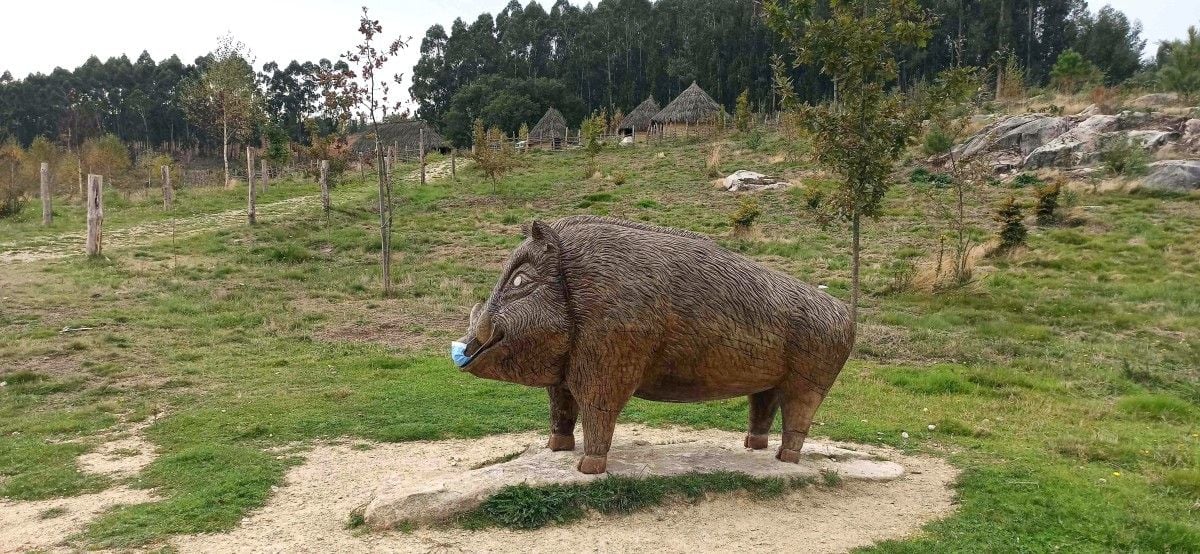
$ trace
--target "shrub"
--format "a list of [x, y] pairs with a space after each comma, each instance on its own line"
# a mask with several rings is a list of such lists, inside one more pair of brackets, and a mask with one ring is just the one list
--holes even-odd
[[730, 220], [734, 228], [734, 233], [743, 233], [749, 230], [757, 219], [761, 214], [757, 201], [752, 198], [744, 198], [740, 204], [737, 210], [730, 216]]
[[752, 123], [752, 115], [750, 105], [748, 89], [745, 89], [736, 99], [734, 119], [736, 128], [739, 132], [746, 132], [750, 130]]
[[748, 149], [756, 150], [761, 146], [763, 138], [763, 134], [759, 129], [754, 129], [747, 133], [745, 144]]
[[1027, 234], [1027, 230], [1024, 224], [1021, 206], [1016, 201], [1014, 197], [1010, 196], [1001, 203], [996, 215], [996, 220], [1002, 225], [999, 232], [1000, 244], [1000, 250], [1004, 251], [1013, 249], [1024, 244]]
[[949, 152], [953, 146], [953, 138], [942, 129], [935, 127], [929, 130], [926, 134], [922, 148], [926, 155], [931, 156], [944, 154]]
[[1036, 220], [1039, 225], [1051, 225], [1059, 221], [1058, 206], [1058, 202], [1061, 189], [1061, 183], [1057, 182], [1053, 182], [1036, 188], [1034, 192], [1037, 202], [1035, 212]]
[[1102, 75], [1098, 68], [1079, 53], [1071, 49], [1066, 49], [1059, 55], [1051, 71], [1051, 83], [1062, 92], [1073, 93], [1077, 92], [1086, 84], [1099, 81]]
[[1012, 186], [1016, 188], [1022, 188], [1028, 186], [1039, 186], [1045, 183], [1042, 179], [1031, 173], [1021, 173], [1012, 180]]
[[1149, 157], [1142, 145], [1138, 144], [1127, 136], [1118, 135], [1102, 140], [1099, 155], [1101, 163], [1110, 174], [1125, 176], [1137, 176], [1145, 173], [1148, 167]]

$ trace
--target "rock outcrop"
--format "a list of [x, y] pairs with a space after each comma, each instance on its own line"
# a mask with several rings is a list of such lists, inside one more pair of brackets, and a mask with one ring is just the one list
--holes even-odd
[[1131, 102], [1131, 106], [1140, 107], [1165, 107], [1176, 103], [1180, 100], [1178, 94], [1174, 93], [1153, 93], [1146, 94], [1135, 99]]
[[1200, 160], [1167, 160], [1151, 163], [1149, 174], [1141, 181], [1141, 187], [1150, 190], [1180, 193], [1187, 193], [1193, 191], [1200, 190]]
[[1027, 155], [1024, 161], [1024, 169], [1034, 169], [1046, 167], [1070, 167], [1082, 161], [1083, 154], [1088, 151], [1094, 151], [1103, 133], [1116, 130], [1118, 126], [1118, 116], [1110, 115], [1094, 115], [1052, 140], [1034, 150]]
[[739, 170], [726, 177], [722, 181], [724, 190], [731, 192], [750, 192], [762, 190], [771, 190], [787, 188], [790, 184], [782, 179], [747, 170]]

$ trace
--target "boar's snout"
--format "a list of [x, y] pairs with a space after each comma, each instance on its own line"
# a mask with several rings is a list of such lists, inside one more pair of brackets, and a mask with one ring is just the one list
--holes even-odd
[[476, 303], [471, 311], [468, 332], [457, 343], [462, 345], [461, 350], [461, 361], [460, 366], [466, 371], [465, 365], [479, 353], [496, 342], [502, 336], [497, 331], [489, 312], [483, 305]]

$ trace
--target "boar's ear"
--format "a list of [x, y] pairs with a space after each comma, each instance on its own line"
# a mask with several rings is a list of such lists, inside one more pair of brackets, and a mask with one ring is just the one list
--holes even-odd
[[551, 226], [539, 220], [534, 220], [530, 225], [528, 236], [530, 239], [542, 245], [542, 252], [555, 256], [557, 256], [560, 247], [559, 238], [556, 232]]

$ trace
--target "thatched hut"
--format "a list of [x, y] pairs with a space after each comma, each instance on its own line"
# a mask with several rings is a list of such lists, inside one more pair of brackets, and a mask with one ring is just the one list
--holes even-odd
[[[440, 134], [424, 121], [416, 120], [405, 120], [378, 124], [379, 142], [382, 148], [395, 147], [399, 156], [403, 158], [415, 158], [419, 152], [422, 129], [424, 133], [425, 149], [427, 153], [436, 151], [449, 152], [449, 146]], [[375, 144], [373, 131], [369, 128], [365, 131], [350, 137], [351, 150], [357, 156], [374, 154]]]
[[725, 110], [694, 82], [690, 86], [651, 119], [655, 130], [661, 135], [685, 135], [700, 132], [709, 132], [721, 124]]
[[620, 135], [631, 136], [636, 140], [640, 133], [642, 136], [650, 130], [653, 116], [660, 112], [660, 107], [656, 101], [650, 96], [622, 119], [617, 128]]
[[558, 149], [563, 148], [568, 132], [568, 128], [565, 118], [557, 109], [550, 107], [538, 122], [529, 131], [527, 147], [544, 147]]

